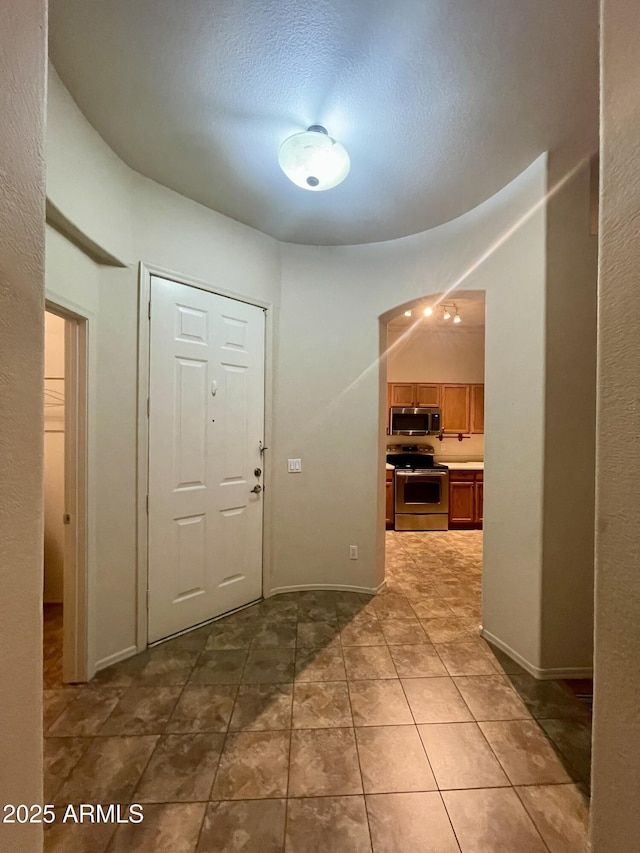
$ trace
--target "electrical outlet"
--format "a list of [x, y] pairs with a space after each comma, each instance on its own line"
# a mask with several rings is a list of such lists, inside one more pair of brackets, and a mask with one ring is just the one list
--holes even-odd
[[288, 473], [297, 473], [301, 472], [302, 468], [301, 463], [301, 459], [288, 459]]
[[358, 558], [358, 546], [356, 545], [350, 545], [349, 548], [349, 558], [352, 560], [357, 560]]

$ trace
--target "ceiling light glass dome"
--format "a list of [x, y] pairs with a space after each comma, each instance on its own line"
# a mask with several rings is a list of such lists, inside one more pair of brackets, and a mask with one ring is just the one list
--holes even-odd
[[278, 157], [279, 163], [283, 171], [292, 182], [302, 188], [314, 191], [322, 191], [335, 187], [345, 179], [349, 172], [350, 166], [349, 156], [345, 148], [328, 134], [324, 126], [312, 125], [307, 131], [295, 134], [286, 139], [280, 147]]

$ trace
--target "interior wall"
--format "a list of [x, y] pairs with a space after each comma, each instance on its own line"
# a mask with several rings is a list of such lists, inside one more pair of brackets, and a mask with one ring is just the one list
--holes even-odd
[[[274, 496], [276, 516], [287, 520], [275, 530], [274, 556], [281, 586], [294, 586], [322, 578], [333, 585], [382, 580], [384, 521], [382, 453], [386, 441], [379, 416], [387, 366], [380, 362], [380, 318], [386, 323], [401, 306], [459, 283], [463, 289], [487, 291], [486, 411], [486, 462], [489, 473], [485, 487], [485, 552], [490, 581], [485, 593], [487, 622], [527, 659], [539, 663], [540, 623], [544, 354], [545, 214], [540, 202], [546, 191], [546, 157], [542, 157], [502, 192], [462, 218], [421, 235], [381, 244], [349, 247], [282, 246], [280, 350], [276, 371], [278, 379]], [[286, 458], [302, 455], [303, 475], [286, 474]], [[364, 543], [358, 563], [348, 560], [348, 545]], [[531, 209], [532, 213], [507, 241], [502, 235]], [[525, 324], [513, 324], [512, 316], [528, 318]], [[522, 476], [514, 484], [514, 469]]]
[[640, 349], [637, 344], [640, 325], [640, 300], [637, 295], [640, 266], [640, 102], [637, 94], [640, 89], [640, 5], [634, 0], [604, 0], [602, 5], [601, 88], [602, 120], [601, 155], [598, 375], [596, 594], [596, 643], [591, 826], [594, 853], [625, 853], [636, 846], [640, 830], [640, 777], [638, 770], [640, 751], [640, 671], [638, 653], [640, 646], [640, 574], [637, 567], [640, 544], [640, 447], [636, 439], [640, 431]]
[[44, 421], [44, 601], [48, 603], [63, 603], [64, 562], [64, 533], [63, 514], [65, 510], [65, 463], [64, 404], [58, 396], [64, 395], [65, 351], [65, 319], [46, 311], [45, 316], [45, 396]]
[[[271, 304], [276, 327], [280, 276], [279, 247], [275, 240], [231, 220], [150, 181], [128, 169], [89, 126], [50, 65], [47, 154], [47, 191], [49, 200], [74, 229], [74, 240], [50, 226], [47, 230], [47, 297], [89, 316], [89, 490], [93, 498], [89, 511], [89, 554], [90, 672], [131, 654], [136, 650], [137, 556], [137, 386], [138, 264], [140, 260], [204, 281], [222, 292]], [[94, 261], [83, 247], [85, 236], [89, 247], [98, 247], [121, 262], [121, 268]]]
[[[0, 544], [0, 689], [4, 700], [0, 704], [0, 803], [42, 803], [42, 695], [43, 463], [44, 292], [44, 216], [45, 198], [44, 153], [46, 28], [46, 4], [41, 0], [25, 0], [18, 4], [0, 4], [0, 79], [2, 83], [2, 120], [0, 124], [0, 303]], [[35, 853], [42, 849], [42, 824], [0, 823], [0, 849], [20, 853]]]

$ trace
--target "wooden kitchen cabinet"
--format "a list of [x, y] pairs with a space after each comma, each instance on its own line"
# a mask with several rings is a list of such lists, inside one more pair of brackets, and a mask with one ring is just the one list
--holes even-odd
[[394, 482], [394, 470], [386, 470], [386, 481], [385, 485], [386, 489], [386, 525], [387, 529], [393, 529], [395, 525]]
[[422, 383], [389, 383], [389, 392], [388, 394], [389, 406], [417, 407], [440, 406], [440, 386], [434, 383], [430, 384]]
[[450, 470], [449, 475], [449, 529], [462, 528], [481, 528], [483, 520], [483, 471], [462, 471]]
[[456, 433], [469, 434], [471, 425], [471, 386], [460, 384], [442, 384], [441, 391], [442, 427], [445, 433], [450, 432]]
[[475, 384], [470, 386], [471, 390], [471, 426], [470, 430], [472, 434], [484, 434], [484, 384]]
[[441, 398], [440, 393], [440, 384], [417, 384], [415, 394], [416, 406], [421, 407], [439, 407]]

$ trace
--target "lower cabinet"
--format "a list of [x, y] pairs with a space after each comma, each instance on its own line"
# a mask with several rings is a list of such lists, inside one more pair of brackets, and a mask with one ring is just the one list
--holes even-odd
[[386, 528], [390, 528], [393, 529], [395, 524], [394, 489], [394, 470], [386, 470]]
[[449, 528], [481, 528], [483, 520], [483, 471], [461, 471], [451, 470], [449, 474]]

